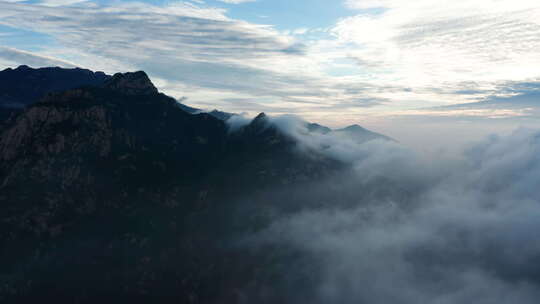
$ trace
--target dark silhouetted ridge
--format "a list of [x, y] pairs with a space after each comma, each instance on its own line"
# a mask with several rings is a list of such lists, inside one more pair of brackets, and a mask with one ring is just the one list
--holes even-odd
[[101, 72], [93, 72], [89, 70], [77, 68], [67, 69], [56, 67], [34, 69], [26, 65], [22, 65], [15, 69], [6, 69], [0, 72], [0, 107], [9, 108], [23, 108], [38, 101], [42, 97], [48, 93], [67, 90], [83, 86], [101, 86], [111, 77]]
[[[83, 70], [20, 68], [2, 73], [19, 73], [17, 77], [39, 86], [57, 82], [70, 88], [60, 92], [48, 93], [46, 97], [25, 107], [0, 133], [0, 247], [8, 250], [0, 250], [0, 303], [34, 303], [46, 298], [56, 303], [96, 303], [114, 299], [116, 303], [242, 303], [235, 290], [252, 285], [256, 294], [279, 295], [275, 277], [282, 267], [258, 268], [261, 260], [276, 261], [276, 251], [258, 253], [236, 249], [234, 241], [246, 232], [264, 229], [272, 214], [302, 208], [305, 185], [312, 185], [342, 169], [341, 164], [324, 156], [298, 152], [296, 140], [280, 131], [263, 112], [250, 123], [234, 132], [229, 132], [226, 124], [209, 113], [190, 113], [183, 110], [175, 99], [159, 93], [145, 72], [117, 74], [111, 77]], [[0, 92], [24, 101], [23, 86], [11, 92], [9, 87]], [[65, 75], [85, 75], [76, 87]], [[332, 201], [340, 192], [319, 193]], [[256, 303], [284, 303], [272, 297], [267, 301], [246, 301]], [[303, 279], [290, 286], [292, 290], [304, 285]], [[43, 80], [32, 80], [35, 75], [43, 75]], [[290, 252], [281, 252], [288, 259]]]

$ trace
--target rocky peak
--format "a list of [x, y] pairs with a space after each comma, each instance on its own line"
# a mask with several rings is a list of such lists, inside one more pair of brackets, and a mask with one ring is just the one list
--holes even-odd
[[251, 125], [256, 126], [266, 126], [269, 120], [267, 115], [264, 112], [259, 114], [252, 120]]
[[267, 115], [263, 112], [261, 112], [261, 113], [257, 115], [254, 119], [255, 120], [267, 119]]
[[245, 128], [249, 132], [260, 133], [268, 130], [269, 129], [273, 129], [275, 128], [270, 128], [271, 126], [268, 116], [264, 113], [261, 113], [255, 117]]
[[119, 73], [115, 74], [112, 78], [105, 82], [104, 87], [113, 90], [120, 92], [126, 95], [150, 95], [158, 93], [157, 89], [150, 80], [147, 74], [143, 71], [139, 71], [137, 72]]

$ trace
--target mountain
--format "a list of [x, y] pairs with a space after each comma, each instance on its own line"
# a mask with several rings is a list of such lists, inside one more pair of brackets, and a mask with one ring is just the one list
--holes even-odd
[[225, 112], [217, 110], [213, 110], [207, 113], [214, 117], [219, 119], [225, 121], [229, 119], [236, 114]]
[[197, 114], [203, 112], [201, 109], [199, 109], [186, 105], [183, 103], [179, 102], [178, 105], [182, 110], [191, 114]]
[[101, 72], [93, 72], [89, 70], [77, 68], [71, 69], [66, 69], [57, 67], [51, 68], [43, 68], [35, 69], [22, 65], [15, 69], [8, 68], [0, 72], [0, 106], [7, 108], [23, 108], [36, 102], [47, 93], [52, 92], [65, 90], [88, 85], [91, 86], [100, 86], [111, 77]]
[[[264, 229], [277, 215], [304, 208], [305, 187], [344, 169], [344, 164], [313, 152], [298, 152], [296, 141], [271, 124], [267, 116], [262, 114], [232, 134], [224, 121], [207, 113], [191, 114], [183, 110], [174, 99], [158, 92], [144, 71], [114, 75], [94, 86], [87, 85], [63, 91], [50, 92], [37, 103], [30, 103], [0, 134], [0, 247], [8, 249], [0, 251], [0, 302], [31, 302], [49, 298], [58, 303], [92, 303], [105, 300], [120, 303], [238, 303], [245, 296], [254, 301], [279, 302], [281, 289], [300, 290], [306, 278], [295, 278], [283, 287], [275, 279], [285, 275], [281, 270], [293, 253], [276, 249], [254, 253], [234, 246], [246, 233]], [[322, 192], [309, 204], [332, 200], [338, 192]], [[259, 269], [260, 262], [271, 266], [266, 269]]]
[[[230, 113], [225, 112], [215, 109], [207, 113], [210, 115], [218, 119], [225, 121], [229, 119], [236, 114]], [[194, 114], [198, 114], [204, 112], [203, 110], [186, 105], [182, 103], [179, 103], [179, 107], [183, 110], [189, 113]]]
[[[3, 169], [8, 172], [7, 179], [2, 184], [7, 191], [11, 186], [31, 182], [30, 178], [36, 176], [35, 182], [40, 184], [50, 180], [63, 180], [62, 189], [56, 189], [51, 185], [44, 187], [47, 191], [68, 190], [67, 185], [81, 178], [80, 174], [86, 174], [85, 179], [97, 184], [78, 185], [88, 189], [108, 187], [115, 192], [122, 188], [118, 183], [126, 181], [147, 184], [147, 178], [155, 174], [154, 183], [165, 181], [178, 171], [184, 174], [196, 174], [200, 167], [214, 159], [221, 148], [226, 129], [224, 123], [206, 114], [192, 115], [178, 109], [174, 99], [158, 93], [144, 72], [116, 74], [101, 87], [80, 88], [57, 93], [51, 93], [40, 102], [30, 107], [16, 119], [13, 125], [3, 133], [0, 142], [0, 159], [4, 160]], [[91, 174], [104, 176], [99, 179], [90, 178]], [[79, 172], [74, 175], [63, 170]], [[61, 163], [57, 170], [49, 170]], [[71, 174], [71, 181], [63, 177]], [[106, 170], [103, 172], [92, 172], [97, 170]], [[136, 168], [133, 173], [130, 167]]]
[[329, 128], [316, 123], [307, 123], [306, 127], [309, 132], [317, 133], [322, 134], [328, 134], [332, 132], [332, 129]]
[[[298, 140], [281, 131], [264, 112], [234, 132], [229, 129], [222, 112], [201, 113], [193, 111], [158, 91], [144, 71], [101, 77], [97, 73], [67, 70], [90, 75], [87, 79], [100, 79], [93, 84], [78, 83], [67, 90], [43, 90], [31, 96], [44, 95], [34, 102], [10, 88], [0, 94], [24, 102], [24, 108], [0, 130], [0, 248], [6, 249], [0, 251], [0, 303], [27, 303], [45, 299], [60, 303], [89, 303], [113, 301], [117, 303], [239, 303], [248, 302], [271, 303], [296, 303], [312, 292], [313, 272], [301, 270], [310, 261], [291, 248], [262, 247], [241, 245], [252, 235], [270, 226], [274, 221], [316, 206], [333, 204], [336, 199], [350, 201], [346, 182], [331, 187], [323, 186], [328, 178], [348, 171], [348, 165], [314, 151], [299, 148]], [[308, 124], [309, 131], [330, 135], [335, 133], [359, 136], [373, 133], [356, 127], [336, 132], [317, 124]], [[17, 71], [19, 79], [31, 79], [37, 70], [21, 67]], [[351, 185], [355, 190], [370, 194], [369, 185]], [[45, 71], [65, 75], [57, 68], [38, 70], [48, 75]], [[294, 268], [296, 275], [292, 276], [285, 270]], [[44, 83], [59, 83], [58, 78]], [[37, 85], [49, 88], [53, 85]]]
[[137, 71], [139, 72], [118, 73], [106, 80], [103, 84], [104, 88], [124, 95], [141, 96], [146, 95], [150, 96], [158, 94], [158, 90], [157, 89], [150, 80], [145, 72], [141, 71]]
[[339, 129], [334, 130], [322, 125], [315, 123], [306, 123], [305, 126], [308, 132], [316, 134], [327, 135], [352, 140], [357, 143], [360, 144], [373, 140], [377, 139], [382, 140], [395, 141], [387, 136], [368, 130], [358, 125], [352, 125], [345, 128]]
[[377, 139], [387, 140], [390, 141], [395, 141], [392, 139], [384, 135], [370, 131], [358, 125], [352, 125], [345, 128], [332, 131], [336, 136], [340, 136], [351, 139], [359, 143], [363, 143], [369, 141]]
[[24, 108], [36, 102], [47, 93], [65, 90], [87, 85], [96, 86], [100, 86], [111, 77], [101, 72], [93, 72], [89, 70], [77, 68], [71, 69], [67, 69], [56, 67], [35, 69], [22, 65], [15, 69], [8, 68], [0, 72], [0, 125], [14, 114], [19, 112]]
[[[15, 69], [8, 68], [0, 72], [0, 131], [10, 117], [21, 112], [24, 108], [37, 102], [48, 93], [63, 91], [85, 86], [92, 86], [99, 87], [104, 85], [109, 80], [109, 86], [119, 80], [113, 76], [109, 76], [102, 72], [95, 72], [85, 69], [76, 68], [70, 69], [55, 67], [51, 67], [34, 69], [25, 65], [21, 65]], [[226, 120], [235, 114], [214, 110], [208, 113], [221, 120]], [[179, 103], [179, 106], [185, 111], [192, 114], [197, 114], [204, 111]], [[151, 92], [157, 92], [157, 89], [153, 85], [147, 89]], [[125, 93], [129, 94], [129, 88], [125, 88]]]

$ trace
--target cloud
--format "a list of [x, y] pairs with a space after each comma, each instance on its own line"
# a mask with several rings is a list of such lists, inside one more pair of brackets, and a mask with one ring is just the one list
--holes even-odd
[[[371, 86], [352, 80], [334, 80], [326, 78], [316, 70], [318, 58], [308, 55], [308, 46], [292, 37], [281, 33], [268, 26], [253, 24], [228, 18], [222, 9], [197, 6], [193, 4], [180, 2], [163, 7], [137, 3], [125, 3], [112, 6], [78, 7], [46, 7], [35, 5], [1, 3], [0, 22], [8, 26], [48, 34], [60, 47], [42, 50], [38, 54], [54, 54], [68, 57], [84, 67], [111, 73], [121, 70], [146, 70], [164, 92], [177, 97], [188, 95], [195, 106], [206, 106], [205, 103], [212, 103], [211, 107], [234, 112], [251, 111], [255, 112], [268, 111], [279, 113], [301, 111], [308, 117], [331, 111], [343, 111], [367, 105], [379, 105], [378, 99], [374, 102], [366, 93]], [[247, 106], [234, 101], [252, 101]]]
[[[199, 2], [174, 1], [160, 6], [130, 1], [109, 3], [81, 2], [66, 6], [57, 1], [36, 2], [0, 2], [0, 24], [45, 35], [55, 42], [11, 47], [40, 56], [74, 63], [83, 67], [112, 73], [129, 70], [146, 70], [162, 91], [176, 97], [189, 96], [194, 106], [216, 108], [231, 112], [268, 112], [276, 114], [293, 113], [301, 115], [307, 119], [335, 126], [346, 124], [363, 123], [377, 129], [381, 117], [391, 117], [402, 114], [417, 115], [420, 108], [477, 102], [500, 96], [508, 89], [503, 86], [521, 82], [538, 82], [537, 68], [540, 64], [536, 51], [539, 45], [539, 5], [531, 1], [519, 0], [512, 6], [503, 1], [474, 0], [446, 3], [431, 1], [349, 1], [348, 6], [358, 11], [357, 15], [341, 19], [335, 25], [325, 29], [302, 28], [279, 31], [272, 26], [251, 23], [230, 18], [227, 10]], [[513, 117], [499, 111], [495, 116], [484, 110], [471, 113], [476, 117]], [[527, 111], [528, 107], [511, 110], [517, 113]], [[384, 129], [392, 128], [388, 122]]]
[[218, 0], [218, 1], [231, 4], [238, 4], [250, 2], [254, 2], [257, 0]]
[[38, 67], [45, 66], [57, 66], [69, 68], [71, 67], [75, 67], [76, 65], [67, 61], [45, 56], [42, 56], [34, 54], [33, 53], [6, 47], [0, 47], [0, 58], [5, 62], [4, 66], [11, 65], [17, 65], [17, 63], [24, 63], [27, 65]]
[[230, 132], [234, 132], [247, 125], [251, 122], [251, 119], [243, 115], [233, 115], [226, 121], [229, 131]]
[[357, 44], [361, 47], [350, 55], [361, 61], [379, 63], [379, 67], [373, 67], [374, 71], [385, 70], [389, 73], [383, 79], [398, 78], [398, 82], [415, 87], [429, 86], [440, 87], [446, 83], [456, 85], [464, 81], [486, 82], [515, 80], [521, 81], [538, 76], [535, 67], [539, 66], [540, 62], [535, 53], [540, 44], [539, 34], [540, 30], [540, 6], [537, 1], [521, 0], [512, 2], [487, 0], [457, 1], [418, 1], [384, 0], [378, 1], [348, 0], [348, 6], [359, 9], [384, 8], [381, 13], [372, 15], [362, 14], [342, 20], [333, 30], [336, 36], [344, 42]]
[[456, 104], [447, 106], [424, 108], [406, 111], [397, 114], [405, 116], [409, 116], [452, 117], [463, 119], [510, 119], [521, 118], [538, 119], [540, 112], [540, 84], [535, 81], [530, 82], [509, 82], [499, 85], [498, 89], [494, 90], [491, 96], [484, 96], [485, 92], [471, 90], [471, 91], [464, 90], [463, 93], [473, 95], [481, 95], [478, 102]]
[[67, 6], [77, 4], [85, 4], [89, 3], [89, 0], [42, 0], [38, 2], [40, 3], [38, 4], [49, 6]]
[[[377, 141], [351, 148], [361, 157], [343, 159], [355, 163], [353, 173], [331, 178], [324, 183], [308, 186], [304, 199], [304, 208], [291, 214], [276, 216], [269, 228], [248, 238], [245, 245], [278, 248], [294, 248], [298, 258], [284, 261], [288, 279], [310, 277], [308, 288], [298, 291], [305, 301], [312, 303], [412, 303], [535, 303], [540, 295], [540, 280], [536, 263], [540, 253], [536, 231], [540, 228], [540, 195], [537, 190], [540, 184], [540, 131], [521, 129], [506, 137], [492, 136], [470, 147], [458, 156], [446, 157], [439, 155], [424, 159], [391, 142]], [[330, 201], [322, 202], [317, 197], [329, 192], [340, 196], [328, 195]], [[301, 269], [292, 265], [310, 265]]]
[[259, 96], [273, 97], [273, 103], [280, 102], [279, 98], [318, 98], [324, 92], [307, 76], [273, 70], [270, 66], [281, 65], [304, 56], [304, 46], [289, 36], [283, 35], [270, 27], [229, 19], [222, 9], [203, 7], [183, 2], [176, 2], [163, 7], [139, 3], [123, 3], [112, 6], [72, 7], [48, 7], [26, 4], [1, 3], [0, 23], [15, 28], [21, 28], [50, 35], [60, 47], [53, 49], [40, 51], [40, 55], [48, 52], [72, 58], [81, 66], [113, 73], [119, 68], [130, 69], [143, 69], [160, 82], [166, 83], [165, 89], [171, 89], [170, 94], [182, 96], [186, 94], [180, 90], [203, 91], [207, 96], [215, 92], [235, 92], [236, 98], [248, 96], [253, 99]]

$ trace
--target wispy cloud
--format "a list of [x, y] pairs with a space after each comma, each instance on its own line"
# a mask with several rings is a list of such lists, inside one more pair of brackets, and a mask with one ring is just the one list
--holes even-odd
[[538, 69], [540, 62], [537, 51], [540, 46], [540, 4], [536, 1], [525, 0], [509, 1], [480, 0], [432, 1], [372, 0], [374, 1], [347, 0], [349, 7], [361, 9], [383, 8], [381, 13], [368, 15], [362, 14], [342, 20], [333, 30], [335, 34], [342, 43], [352, 43], [358, 47], [351, 54], [361, 65], [377, 74], [382, 81], [390, 81], [412, 87], [437, 87], [454, 86], [457, 90], [462, 82], [491, 83], [499, 81], [522, 81], [538, 76]]
[[303, 46], [291, 37], [282, 35], [270, 27], [229, 19], [222, 9], [199, 7], [189, 3], [179, 2], [164, 6], [157, 6], [140, 3], [126, 3], [113, 6], [78, 7], [47, 7], [25, 4], [1, 3], [0, 23], [17, 28], [22, 28], [51, 35], [63, 48], [52, 51], [57, 54], [75, 58], [80, 65], [112, 72], [109, 62], [102, 62], [103, 57], [115, 61], [125, 66], [148, 70], [153, 76], [193, 86], [210, 89], [220, 89], [263, 94], [275, 88], [280, 95], [279, 85], [299, 81], [287, 79], [285, 75], [275, 75], [260, 67], [246, 64], [245, 61], [271, 60], [283, 57], [296, 57], [303, 54]]
[[254, 2], [257, 0], [218, 0], [218, 1], [231, 4], [239, 4], [249, 2]]
[[26, 53], [63, 62], [72, 62], [84, 67], [111, 72], [139, 69], [147, 70], [162, 91], [178, 97], [187, 95], [194, 104], [241, 112], [244, 106], [253, 111], [269, 110], [276, 113], [291, 111], [307, 118], [336, 124], [357, 122], [359, 117], [377, 116], [434, 106], [478, 102], [506, 94], [504, 85], [512, 83], [538, 82], [540, 59], [536, 54], [540, 46], [540, 4], [529, 0], [503, 1], [481, 0], [443, 2], [422, 0], [413, 2], [393, 0], [367, 1], [348, 0], [347, 4], [357, 15], [344, 18], [328, 29], [294, 28], [280, 32], [272, 26], [256, 24], [231, 18], [228, 11], [199, 1], [179, 1], [156, 5], [140, 2], [115, 2], [100, 4], [90, 1], [62, 0], [48, 0], [37, 3], [6, 1], [0, 3], [0, 25], [46, 34], [55, 42], [54, 46], [40, 44], [35, 50], [23, 48]]
[[[216, 107], [224, 106], [224, 110], [236, 110], [229, 100], [251, 99], [262, 110], [266, 108], [288, 110], [296, 107], [306, 114], [333, 111], [333, 106], [364, 107], [364, 101], [371, 106], [375, 104], [363, 96], [370, 86], [353, 81], [327, 79], [320, 69], [320, 56], [309, 54], [311, 46], [268, 26], [230, 19], [222, 9], [196, 5], [184, 2], [176, 2], [166, 6], [158, 6], [140, 3], [117, 3], [113, 6], [93, 6], [45, 7], [40, 5], [0, 3], [0, 24], [48, 34], [62, 47], [39, 52], [42, 54], [51, 54], [70, 59], [85, 67], [113, 72], [119, 69], [143, 69], [149, 72], [160, 87], [168, 93], [179, 96], [188, 95], [194, 103], [213, 102]], [[346, 86], [347, 82], [351, 83], [356, 89]]]
[[38, 55], [28, 52], [22, 51], [17, 49], [5, 47], [0, 47], [0, 57], [5, 63], [3, 64], [13, 65], [22, 62], [32, 66], [50, 66], [71, 67], [75, 67], [76, 64], [63, 60], [56, 59], [56, 58]]

